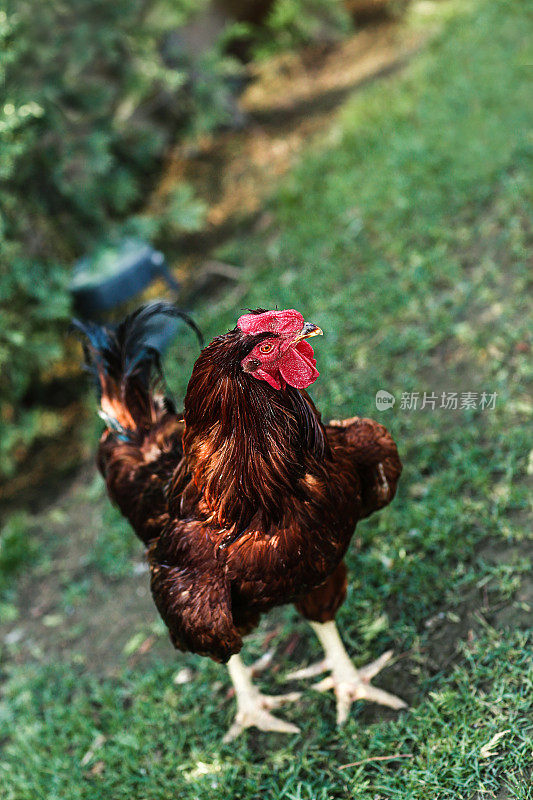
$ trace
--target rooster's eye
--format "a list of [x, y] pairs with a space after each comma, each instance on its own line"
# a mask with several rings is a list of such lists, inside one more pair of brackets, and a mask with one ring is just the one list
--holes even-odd
[[273, 344], [266, 343], [261, 345], [260, 345], [259, 349], [262, 354], [267, 354], [271, 352], [273, 348]]

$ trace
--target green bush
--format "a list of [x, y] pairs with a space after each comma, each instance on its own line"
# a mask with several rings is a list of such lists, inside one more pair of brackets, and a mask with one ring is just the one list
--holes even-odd
[[[236, 66], [222, 54], [222, 42], [203, 53], [191, 53], [180, 27], [208, 0], [68, 0], [19, 0], [0, 13], [0, 86], [4, 87], [0, 105], [0, 250], [1, 254], [0, 285], [0, 480], [13, 475], [36, 437], [55, 434], [60, 418], [54, 409], [44, 413], [42, 382], [64, 353], [70, 309], [68, 286], [70, 267], [75, 259], [107, 239], [126, 234], [157, 238], [199, 228], [204, 210], [187, 186], [178, 186], [167, 199], [167, 205], [155, 218], [140, 214], [143, 198], [154, 180], [168, 141], [208, 131], [231, 117], [230, 84], [226, 77]], [[341, 24], [341, 0], [276, 0], [262, 31], [256, 31], [257, 49], [291, 46], [310, 38], [320, 25]]]
[[[286, 51], [321, 40], [334, 40], [348, 33], [352, 28], [352, 20], [342, 0], [273, 0], [268, 4], [263, 2], [264, 16], [254, 24], [247, 21], [235, 26], [233, 33], [237, 40], [242, 38], [248, 42], [248, 51], [255, 59], [261, 59], [282, 51]], [[231, 39], [231, 29], [227, 37]]]
[[[67, 287], [69, 268], [74, 259], [105, 236], [112, 235], [140, 205], [170, 137], [183, 136], [214, 127], [227, 113], [225, 78], [228, 63], [215, 51], [199, 56], [194, 65], [195, 80], [185, 54], [175, 53], [165, 44], [198, 4], [190, 0], [72, 0], [68, 4], [59, 1], [19, 0], [9, 12], [0, 11], [0, 47], [2, 51], [0, 117], [0, 180], [3, 188], [0, 215], [0, 296], [3, 302], [0, 313], [0, 477], [10, 476], [36, 435], [42, 432], [42, 415], [31, 391], [49, 367], [62, 356], [70, 311]], [[199, 211], [192, 197], [182, 193], [180, 208], [173, 215], [178, 224]], [[139, 228], [139, 217], [128, 225]]]
[[342, 0], [276, 0], [266, 22], [266, 33], [269, 38], [263, 37], [264, 42], [263, 46], [268, 54], [271, 46], [289, 48], [303, 44], [311, 41], [321, 34], [335, 37], [342, 33], [347, 33], [351, 26], [350, 19]]

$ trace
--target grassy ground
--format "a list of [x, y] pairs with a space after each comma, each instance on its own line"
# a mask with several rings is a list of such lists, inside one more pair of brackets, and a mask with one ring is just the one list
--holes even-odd
[[[333, 699], [307, 690], [299, 707], [283, 712], [303, 727], [301, 737], [282, 737], [251, 732], [229, 747], [220, 742], [234, 709], [225, 670], [206, 660], [173, 654], [146, 594], [140, 552], [116, 515], [105, 507], [100, 483], [83, 475], [60, 507], [35, 520], [15, 519], [3, 537], [3, 687], [0, 705], [0, 780], [7, 800], [98, 798], [284, 798], [288, 800], [381, 799], [532, 798], [533, 732], [531, 537], [527, 518], [531, 362], [528, 294], [533, 246], [531, 226], [532, 143], [526, 44], [532, 40], [533, 23], [520, 3], [478, 1], [437, 7], [446, 16], [442, 34], [401, 74], [371, 86], [348, 102], [326, 138], [316, 142], [274, 197], [261, 229], [227, 245], [221, 257], [243, 266], [243, 279], [235, 291], [201, 311], [200, 320], [209, 335], [231, 326], [243, 306], [298, 307], [327, 333], [315, 346], [321, 375], [312, 394], [326, 417], [364, 413], [385, 422], [399, 443], [406, 470], [394, 505], [360, 526], [349, 556], [351, 587], [338, 619], [345, 639], [358, 664], [393, 646], [399, 659], [377, 682], [409, 699], [410, 711], [397, 715], [370, 706], [356, 707], [343, 731], [335, 729]], [[247, 660], [274, 646], [278, 665], [259, 680], [266, 689], [281, 691], [283, 673], [319, 656], [317, 644], [292, 609], [281, 609], [268, 616], [244, 648]], [[497, 392], [495, 409], [440, 409], [441, 392]], [[195, 356], [191, 338], [169, 363], [170, 382], [179, 396]], [[373, 396], [382, 387], [396, 396], [395, 408], [377, 412]], [[417, 410], [401, 409], [402, 392], [420, 392]], [[437, 394], [436, 409], [420, 408], [423, 392]], [[23, 575], [14, 589], [5, 586], [18, 565]], [[131, 605], [144, 609], [140, 617], [130, 614]], [[398, 760], [371, 760], [397, 754]]]

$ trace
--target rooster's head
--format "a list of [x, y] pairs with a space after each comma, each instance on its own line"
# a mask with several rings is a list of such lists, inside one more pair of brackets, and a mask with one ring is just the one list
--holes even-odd
[[288, 310], [254, 311], [240, 317], [237, 324], [237, 329], [244, 334], [252, 346], [241, 362], [242, 370], [258, 379], [266, 381], [275, 389], [279, 390], [287, 384], [298, 389], [306, 388], [314, 382], [319, 375], [316, 366], [313, 349], [306, 339], [322, 334], [322, 330], [313, 323], [305, 322], [302, 314], [292, 308]]

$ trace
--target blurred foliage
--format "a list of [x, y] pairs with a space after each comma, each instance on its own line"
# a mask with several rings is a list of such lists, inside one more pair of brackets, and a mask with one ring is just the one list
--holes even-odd
[[[126, 235], [158, 239], [201, 228], [206, 210], [187, 185], [179, 185], [166, 199], [166, 207], [151, 217], [141, 213], [143, 197], [151, 185], [169, 141], [199, 135], [233, 120], [236, 62], [224, 55], [232, 25], [218, 43], [202, 52], [191, 52], [184, 24], [207, 5], [207, 0], [120, 0], [112, 4], [99, 0], [52, 0], [44, 5], [37, 0], [21, 0], [0, 12], [1, 84], [4, 88], [0, 104], [0, 180], [3, 188], [0, 215], [0, 248], [2, 252], [0, 326], [0, 480], [12, 476], [38, 436], [53, 435], [59, 424], [58, 411], [43, 408], [45, 392], [37, 389], [64, 354], [70, 307], [68, 283], [73, 260], [102, 243]], [[259, 52], [308, 41], [321, 27], [338, 29], [344, 19], [339, 0], [277, 0], [263, 28], [252, 31]]]
[[264, 58], [282, 50], [287, 50], [320, 40], [331, 40], [347, 34], [352, 28], [351, 18], [342, 0], [275, 0], [265, 20], [263, 25], [252, 30], [252, 52], [256, 58]]
[[345, 8], [344, 3], [337, 0], [276, 0], [267, 21], [267, 30], [273, 35], [274, 40], [286, 47], [290, 47], [311, 40], [319, 33], [346, 32], [350, 29], [349, 15]]
[[191, 0], [122, 0], [111, 4], [98, 0], [74, 0], [67, 4], [56, 0], [43, 4], [36, 0], [21, 0], [8, 11], [0, 11], [1, 85], [5, 88], [0, 103], [0, 179], [2, 183], [2, 205], [0, 213], [0, 249], [2, 253], [0, 327], [0, 477], [12, 474], [20, 457], [42, 429], [42, 415], [31, 397], [36, 381], [62, 355], [67, 321], [70, 315], [66, 266], [101, 238], [129, 232], [156, 235], [159, 224], [180, 229], [197, 228], [202, 209], [186, 187], [180, 187], [164, 220], [128, 218], [139, 206], [170, 137], [189, 136], [211, 129], [227, 118], [229, 90], [227, 76], [232, 64], [216, 49], [194, 57], [194, 65], [176, 31], [199, 5]]

